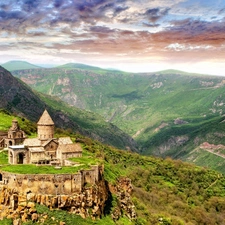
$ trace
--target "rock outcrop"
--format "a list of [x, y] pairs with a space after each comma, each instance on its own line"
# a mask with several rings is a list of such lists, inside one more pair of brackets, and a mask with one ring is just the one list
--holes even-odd
[[21, 221], [24, 222], [31, 220], [34, 222], [39, 221], [40, 217], [35, 207], [35, 204], [45, 205], [50, 209], [60, 209], [65, 210], [71, 213], [79, 215], [84, 218], [89, 217], [93, 219], [100, 218], [103, 213], [106, 201], [108, 197], [108, 190], [104, 180], [103, 180], [89, 187], [85, 187], [80, 193], [75, 193], [71, 195], [45, 195], [32, 193], [18, 193], [16, 189], [10, 188], [6, 186], [2, 186], [0, 189], [0, 219], [7, 218], [12, 218], [15, 224], [20, 224]]
[[131, 195], [133, 188], [131, 182], [132, 181], [128, 178], [123, 178], [119, 179], [116, 185], [110, 188], [112, 193], [116, 194], [118, 203], [117, 201], [118, 206], [114, 208], [113, 212], [111, 214], [112, 218], [114, 221], [118, 220], [123, 213], [131, 220], [136, 219], [136, 214], [135, 207], [131, 199]]

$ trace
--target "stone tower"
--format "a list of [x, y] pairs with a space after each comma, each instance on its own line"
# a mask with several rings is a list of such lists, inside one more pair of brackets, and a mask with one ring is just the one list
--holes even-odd
[[40, 140], [46, 140], [54, 138], [54, 123], [49, 114], [47, 111], [48, 110], [45, 110], [39, 120], [37, 124], [37, 128], [38, 138]]
[[12, 122], [12, 125], [8, 131], [7, 138], [5, 138], [5, 143], [6, 147], [13, 145], [17, 145], [21, 144], [25, 140], [26, 136], [24, 132], [24, 131], [21, 130], [19, 126], [18, 122], [15, 118]]

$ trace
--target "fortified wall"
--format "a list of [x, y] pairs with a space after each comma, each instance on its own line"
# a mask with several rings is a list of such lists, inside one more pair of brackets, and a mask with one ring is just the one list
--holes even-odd
[[33, 193], [38, 194], [57, 195], [61, 194], [66, 195], [70, 195], [76, 193], [80, 193], [86, 184], [91, 185], [95, 184], [103, 179], [103, 170], [104, 170], [103, 166], [96, 166], [98, 165], [90, 167], [92, 168], [88, 170], [81, 170], [75, 174], [18, 174], [0, 171], [0, 186], [14, 187], [14, 189], [20, 193]]

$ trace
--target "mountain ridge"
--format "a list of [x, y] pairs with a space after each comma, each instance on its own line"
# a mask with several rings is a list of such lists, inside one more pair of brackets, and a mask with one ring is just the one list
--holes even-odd
[[13, 60], [14, 61], [9, 61], [0, 65], [9, 71], [20, 70], [26, 69], [30, 69], [43, 68], [40, 66], [38, 66], [25, 61]]
[[107, 123], [103, 120], [103, 118], [90, 112], [86, 112], [83, 110], [72, 107], [61, 101], [60, 100], [43, 94], [35, 93], [26, 85], [21, 81], [12, 76], [11, 73], [6, 70], [2, 67], [0, 67], [0, 82], [1, 86], [0, 91], [0, 108], [5, 109], [10, 112], [29, 119], [35, 122], [39, 119], [45, 108], [47, 108], [52, 117], [55, 122], [57, 127], [60, 127], [64, 129], [70, 129], [74, 132], [79, 132], [84, 135], [88, 136], [108, 144], [114, 145], [120, 148], [125, 148], [136, 150], [136, 144], [130, 136], [123, 132], [113, 124]]
[[[129, 74], [132, 72], [128, 72], [115, 68], [104, 68], [96, 66], [92, 66], [87, 64], [79, 63], [68, 63], [60, 65], [45, 64], [41, 65], [35, 65], [35, 64], [20, 60], [12, 60], [5, 63], [1, 64], [1, 66], [10, 71], [19, 70], [45, 68], [45, 69], [50, 68], [58, 68], [77, 69], [90, 70], [94, 71], [115, 72], [127, 73]], [[157, 71], [149, 72], [135, 72], [132, 74], [172, 74], [170, 73], [179, 74], [190, 75], [203, 76], [207, 75], [208, 76], [217, 76], [219, 75], [201, 74], [193, 72], [188, 72], [180, 70], [174, 69], [168, 69], [166, 70]]]

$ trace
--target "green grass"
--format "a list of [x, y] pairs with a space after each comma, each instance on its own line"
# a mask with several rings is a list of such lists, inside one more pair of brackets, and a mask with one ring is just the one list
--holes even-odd
[[12, 123], [12, 121], [14, 118], [14, 116], [8, 114], [6, 111], [2, 110], [0, 112], [0, 130], [3, 131], [8, 131], [8, 130]]
[[1, 170], [4, 171], [12, 173], [25, 174], [72, 174], [76, 173], [81, 169], [87, 169], [90, 167], [83, 166], [85, 165], [79, 166], [70, 166], [66, 167], [66, 166], [61, 167], [61, 169], [57, 169], [52, 166], [40, 166], [23, 164], [23, 165], [4, 165], [0, 167]]
[[207, 151], [203, 149], [197, 148], [189, 153], [185, 158], [184, 160], [191, 162], [194, 161], [195, 164], [201, 166], [214, 169], [215, 170], [219, 171], [224, 174], [225, 174], [225, 159], [221, 157]]
[[[59, 225], [60, 221], [64, 222], [68, 225], [107, 225], [115, 225], [115, 223], [108, 214], [108, 216], [104, 216], [103, 215], [101, 219], [92, 220], [89, 218], [84, 219], [77, 215], [71, 214], [65, 211], [61, 210], [51, 210], [47, 207], [42, 205], [36, 205], [37, 212], [42, 216], [39, 217], [43, 218], [43, 216], [47, 217], [48, 218], [44, 220], [46, 221], [41, 223], [41, 224], [46, 225]], [[118, 225], [130, 225], [135, 224], [126, 217], [122, 216], [116, 223]], [[23, 223], [23, 225], [30, 225], [34, 223], [32, 222], [26, 222], [28, 223]]]
[[0, 151], [0, 165], [4, 165], [8, 164], [8, 151]]
[[8, 219], [4, 218], [4, 219], [0, 221], [0, 224], [3, 225], [12, 225], [13, 224], [13, 220], [12, 219]]
[[79, 158], [71, 158], [69, 159], [70, 161], [80, 163], [80, 164], [88, 166], [93, 165], [97, 165], [103, 162], [102, 160], [94, 158], [91, 156], [85, 156], [83, 153], [83, 156]]
[[13, 115], [9, 113], [5, 110], [4, 109], [0, 109], [0, 131], [2, 131], [7, 132], [11, 126], [12, 124], [12, 120], [15, 119], [17, 120], [20, 127], [28, 136], [33, 136], [36, 132], [36, 125], [28, 120], [24, 118]]

